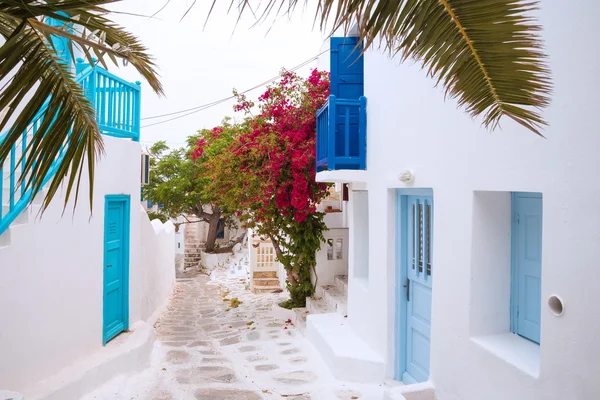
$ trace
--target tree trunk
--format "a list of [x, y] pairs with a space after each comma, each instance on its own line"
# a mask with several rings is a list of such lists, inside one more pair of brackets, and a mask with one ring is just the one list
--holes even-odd
[[214, 216], [207, 220], [209, 224], [206, 245], [206, 252], [213, 252], [215, 247], [215, 243], [217, 238], [218, 232], [218, 225], [220, 213], [217, 213], [216, 217]]

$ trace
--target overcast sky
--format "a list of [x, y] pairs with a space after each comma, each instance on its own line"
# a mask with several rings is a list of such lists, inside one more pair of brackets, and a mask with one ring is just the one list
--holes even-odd
[[[236, 9], [226, 12], [231, 0], [219, 0], [205, 28], [204, 24], [212, 1], [199, 0], [181, 22], [182, 16], [192, 4], [193, 0], [172, 0], [154, 19], [120, 14], [113, 15], [114, 20], [139, 37], [155, 57], [166, 93], [166, 98], [159, 98], [131, 67], [117, 69], [112, 65], [109, 70], [130, 81], [142, 80], [142, 124], [141, 141], [144, 146], [159, 140], [165, 140], [172, 146], [182, 146], [188, 136], [203, 128], [211, 128], [219, 123], [224, 116], [234, 116], [231, 101], [179, 119], [149, 127], [143, 127], [175, 116], [153, 119], [143, 119], [149, 117], [178, 111], [209, 103], [231, 96], [233, 87], [242, 92], [277, 75], [282, 67], [292, 68], [317, 55], [326, 37], [316, 25], [313, 29], [314, 9], [301, 4], [291, 18], [283, 16], [274, 21], [275, 15], [260, 25], [253, 27], [255, 20], [251, 12], [246, 12], [236, 28], [238, 14]], [[167, 0], [128, 0], [115, 4], [111, 9], [126, 12], [150, 16], [166, 4]], [[314, 61], [299, 71], [305, 77], [318, 64]], [[248, 94], [254, 99], [263, 92], [264, 87]]]

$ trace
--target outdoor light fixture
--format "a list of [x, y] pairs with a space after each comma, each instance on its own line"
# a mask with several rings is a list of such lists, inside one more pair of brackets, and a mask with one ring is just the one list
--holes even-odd
[[406, 170], [408, 171], [404, 171], [398, 175], [398, 179], [403, 182], [407, 184], [410, 184], [414, 182], [414, 174], [412, 170]]

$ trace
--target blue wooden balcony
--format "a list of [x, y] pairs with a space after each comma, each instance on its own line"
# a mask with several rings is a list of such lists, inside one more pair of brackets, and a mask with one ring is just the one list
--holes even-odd
[[361, 96], [357, 99], [345, 99], [330, 95], [328, 101], [317, 113], [317, 135], [316, 152], [317, 172], [339, 170], [366, 170], [366, 145], [367, 115], [366, 111], [367, 101], [366, 97]]
[[[100, 130], [103, 135], [111, 136], [138, 141], [140, 137], [140, 118], [141, 88], [139, 82], [131, 83], [112, 74], [98, 66], [84, 64], [81, 59], [76, 66], [76, 80], [83, 88], [86, 95], [94, 107], [96, 119]], [[21, 140], [12, 147], [10, 154], [6, 161], [0, 164], [0, 235], [5, 232], [10, 225], [26, 208], [32, 201], [36, 194], [31, 187], [27, 187], [23, 178], [26, 164], [29, 160], [31, 149], [29, 145], [40, 126], [46, 118], [55, 118], [55, 116], [46, 114], [47, 104], [30, 123], [26, 130], [22, 133]], [[63, 158], [68, 144], [68, 139], [61, 148], [51, 168], [44, 178], [43, 185], [49, 182], [54, 176], [59, 165]], [[0, 134], [0, 144], [5, 138], [7, 133]]]

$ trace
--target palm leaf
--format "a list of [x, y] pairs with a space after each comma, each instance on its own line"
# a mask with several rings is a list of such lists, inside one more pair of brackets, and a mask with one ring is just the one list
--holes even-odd
[[[475, 117], [482, 117], [484, 126], [495, 130], [503, 116], [510, 118], [539, 135], [546, 124], [539, 111], [550, 104], [551, 78], [538, 33], [540, 29], [532, 16], [538, 5], [538, 0], [397, 0], [393, 1], [375, 0], [319, 0], [317, 17], [323, 29], [328, 23], [332, 24], [332, 32], [343, 27], [347, 32], [354, 23], [358, 21], [358, 34], [365, 42], [365, 50], [377, 43], [393, 55], [400, 54], [404, 60], [410, 58], [418, 61], [445, 91], [446, 95], [457, 99], [459, 106], [464, 106], [469, 114]], [[261, 18], [269, 14], [277, 1], [287, 5], [287, 12], [293, 11], [299, 0], [268, 0]]]
[[[0, 48], [0, 81], [6, 82], [0, 93], [0, 110], [6, 110], [6, 115], [0, 122], [0, 131], [9, 130], [0, 142], [0, 166], [4, 163], [13, 147], [34, 119], [47, 107], [40, 125], [27, 147], [28, 155], [21, 178], [35, 193], [40, 190], [50, 170], [56, 168], [56, 174], [50, 182], [42, 209], [46, 209], [60, 188], [65, 182], [65, 208], [73, 192], [77, 203], [83, 170], [86, 166], [90, 183], [89, 202], [92, 209], [94, 169], [97, 158], [103, 151], [102, 139], [95, 117], [94, 109], [70, 70], [57, 56], [51, 41], [52, 36], [65, 36], [81, 48], [91, 64], [95, 55], [105, 66], [104, 55], [108, 55], [116, 64], [117, 58], [126, 59], [145, 77], [155, 92], [162, 94], [163, 90], [155, 70], [155, 66], [145, 47], [133, 36], [106, 18], [107, 11], [100, 6], [115, 0], [79, 0], [15, 1], [10, 0], [0, 3], [0, 34], [7, 40]], [[45, 16], [76, 24], [76, 28], [71, 32], [47, 25]], [[64, 153], [62, 161], [56, 165], [56, 159]], [[95, 36], [89, 32], [104, 32]]]

